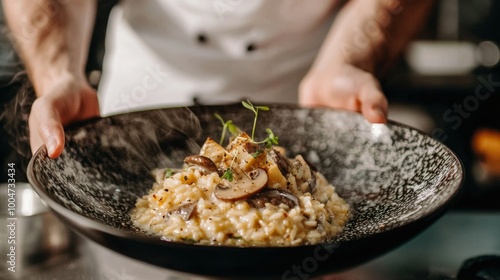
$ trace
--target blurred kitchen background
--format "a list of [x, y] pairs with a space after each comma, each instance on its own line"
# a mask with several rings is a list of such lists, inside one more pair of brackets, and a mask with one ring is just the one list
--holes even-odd
[[466, 173], [465, 191], [457, 207], [500, 209], [500, 50], [500, 0], [479, 0], [475, 1], [457, 0], [441, 0], [436, 2], [435, 8], [424, 30], [408, 47], [404, 55], [397, 65], [383, 81], [383, 86], [391, 105], [390, 118], [421, 129], [448, 146], [458, 155], [465, 165]]
[[[464, 163], [466, 174], [463, 194], [454, 206], [455, 210], [477, 213], [478, 210], [497, 213], [500, 208], [500, 0], [438, 0], [426, 26], [408, 47], [395, 67], [381, 81], [390, 103], [390, 119], [415, 127], [429, 134], [452, 149]], [[19, 144], [27, 141], [18, 135], [26, 135], [22, 120], [27, 118], [28, 104], [23, 104], [15, 110], [11, 106], [26, 79], [14, 75], [23, 69], [5, 36], [0, 36], [0, 115], [16, 115], [17, 119], [13, 121], [0, 118], [0, 183], [7, 182], [7, 163], [16, 162], [16, 180], [20, 182], [27, 181], [21, 167], [26, 165], [27, 147]], [[87, 69], [91, 83], [96, 86], [99, 80], [104, 52], [104, 39], [108, 13], [117, 0], [98, 1], [99, 9]], [[488, 216], [465, 216], [453, 216], [440, 224], [442, 228], [434, 228], [419, 240], [434, 240], [435, 234], [457, 230], [464, 234], [473, 228], [485, 232], [480, 226], [488, 224]], [[384, 261], [403, 265], [404, 258], [394, 254], [375, 262], [375, 268], [384, 267]], [[412, 243], [396, 254], [414, 253], [416, 249], [429, 248]], [[447, 244], [454, 246], [451, 242], [467, 241], [462, 239], [441, 240], [442, 244], [434, 242], [432, 246]], [[81, 273], [81, 260], [73, 261], [75, 273]], [[5, 29], [3, 16], [0, 16], [0, 28]], [[474, 239], [494, 238], [489, 235], [479, 236]], [[448, 278], [406, 278], [411, 279], [449, 279]], [[483, 239], [484, 246], [490, 246], [487, 239]], [[461, 252], [454, 255], [462, 257], [465, 253]], [[437, 260], [440, 256], [434, 256], [429, 259]], [[500, 231], [497, 222], [495, 230]]]

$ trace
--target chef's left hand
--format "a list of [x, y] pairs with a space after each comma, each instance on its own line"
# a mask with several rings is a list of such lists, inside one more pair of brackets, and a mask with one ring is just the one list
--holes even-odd
[[319, 106], [344, 109], [359, 112], [370, 122], [375, 123], [385, 123], [387, 119], [388, 102], [381, 90], [378, 80], [370, 73], [347, 63], [333, 65], [325, 69], [311, 69], [299, 86], [299, 104], [308, 107]]

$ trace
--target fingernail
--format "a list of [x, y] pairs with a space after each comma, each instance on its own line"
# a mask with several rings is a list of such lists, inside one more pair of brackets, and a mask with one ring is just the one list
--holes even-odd
[[387, 114], [386, 114], [385, 110], [382, 109], [382, 107], [376, 106], [375, 108], [374, 106], [374, 111], [384, 120], [381, 122], [385, 122], [387, 118]]
[[381, 107], [377, 106], [373, 109], [378, 113], [376, 114], [378, 114], [383, 117], [385, 118], [386, 117], [386, 113], [385, 112]]
[[57, 139], [56, 141], [55, 137], [50, 137], [47, 139], [46, 146], [49, 154], [53, 153], [56, 150], [57, 146]]

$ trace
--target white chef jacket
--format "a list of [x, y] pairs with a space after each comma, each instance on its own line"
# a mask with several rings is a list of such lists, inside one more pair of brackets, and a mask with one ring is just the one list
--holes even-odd
[[296, 102], [299, 83], [311, 65], [332, 23], [338, 0], [313, 1], [287, 0], [122, 0], [113, 10], [110, 16], [107, 34], [106, 51], [101, 82], [98, 89], [101, 115], [105, 116], [125, 112], [172, 106], [190, 106], [194, 100], [202, 104], [234, 102], [247, 98], [259, 102]]

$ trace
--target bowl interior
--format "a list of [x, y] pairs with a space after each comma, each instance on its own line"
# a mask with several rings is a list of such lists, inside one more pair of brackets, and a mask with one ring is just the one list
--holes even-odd
[[[300, 154], [316, 166], [336, 188], [341, 197], [345, 198], [352, 207], [352, 216], [345, 229], [334, 241], [340, 244], [363, 239], [396, 230], [425, 218], [447, 207], [450, 201], [458, 192], [463, 176], [461, 163], [450, 150], [438, 142], [414, 129], [396, 123], [380, 124], [370, 124], [357, 114], [338, 110], [301, 108], [291, 105], [272, 105], [270, 111], [260, 111], [257, 125], [256, 140], [266, 137], [265, 128], [271, 128], [279, 138], [280, 146], [286, 147], [290, 156]], [[54, 160], [47, 157], [45, 148], [41, 148], [35, 155], [30, 164], [28, 177], [35, 188], [56, 212], [69, 210], [76, 215], [66, 219], [82, 218], [87, 225], [94, 226], [111, 235], [120, 235], [130, 239], [146, 235], [132, 226], [129, 215], [137, 199], [147, 193], [154, 181], [150, 171], [156, 168], [180, 166], [185, 156], [198, 153], [200, 146], [208, 136], [218, 140], [222, 130], [220, 122], [213, 116], [216, 112], [226, 120], [231, 120], [242, 129], [251, 132], [254, 114], [239, 104], [223, 106], [207, 106], [165, 109], [126, 114], [86, 122], [68, 128], [66, 147], [62, 155]], [[158, 237], [144, 237], [154, 239]]]

